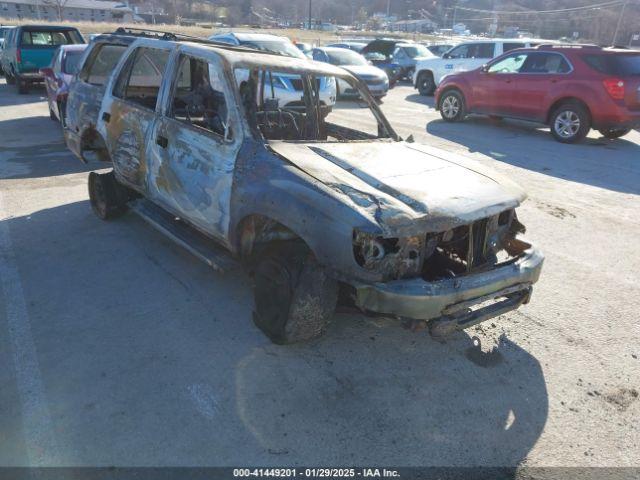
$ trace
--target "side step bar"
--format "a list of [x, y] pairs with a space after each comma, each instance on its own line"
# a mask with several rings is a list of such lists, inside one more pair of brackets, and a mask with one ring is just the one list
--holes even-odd
[[139, 199], [128, 203], [129, 208], [156, 229], [214, 269], [221, 272], [229, 271], [238, 267], [238, 263], [228, 254], [226, 250], [204, 235], [160, 207], [145, 199]]

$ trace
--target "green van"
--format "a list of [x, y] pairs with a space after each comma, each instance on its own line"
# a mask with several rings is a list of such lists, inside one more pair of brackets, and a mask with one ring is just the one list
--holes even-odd
[[85, 43], [83, 37], [76, 28], [69, 27], [42, 25], [25, 25], [11, 29], [5, 39], [0, 56], [1, 67], [6, 77], [7, 83], [16, 85], [18, 93], [23, 94], [27, 93], [30, 83], [43, 81], [43, 77], [39, 74], [39, 69], [50, 65], [54, 53], [60, 45]]

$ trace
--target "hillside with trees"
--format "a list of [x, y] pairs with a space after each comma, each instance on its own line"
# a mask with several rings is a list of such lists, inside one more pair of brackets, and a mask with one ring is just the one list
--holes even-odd
[[[490, 31], [492, 24], [496, 25], [499, 32], [509, 27], [515, 27], [545, 38], [571, 37], [577, 31], [579, 38], [605, 43], [611, 42], [619, 19], [620, 25], [619, 43], [627, 43], [631, 34], [640, 32], [640, 0], [629, 0], [622, 13], [622, 3], [612, 4], [604, 0], [379, 0], [312, 0], [312, 15], [314, 20], [345, 25], [371, 23], [372, 16], [377, 13], [386, 14], [388, 8], [391, 15], [403, 20], [407, 19], [430, 18], [443, 28], [451, 28], [454, 22], [464, 23], [474, 34]], [[162, 7], [167, 13], [178, 17], [211, 21], [220, 21], [230, 25], [247, 24], [259, 24], [263, 22], [290, 22], [295, 25], [306, 21], [308, 17], [309, 0], [154, 0], [154, 4]], [[597, 5], [607, 4], [598, 9], [571, 11], [561, 13], [531, 14], [535, 11], [558, 10]], [[495, 15], [487, 12], [495, 10], [501, 12], [529, 12], [525, 14], [512, 13]], [[487, 11], [470, 11], [474, 9]]]

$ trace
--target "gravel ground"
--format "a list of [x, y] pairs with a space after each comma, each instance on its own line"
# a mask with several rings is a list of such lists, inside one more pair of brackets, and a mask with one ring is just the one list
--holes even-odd
[[[251, 283], [240, 270], [217, 275], [131, 214], [111, 224], [99, 221], [88, 206], [86, 168], [65, 149], [59, 125], [50, 121], [41, 89], [20, 97], [2, 81], [0, 85], [0, 366], [0, 427], [0, 465], [344, 465], [639, 466], [640, 361], [638, 307], [640, 303], [638, 239], [640, 235], [640, 133], [634, 132], [620, 140], [606, 141], [593, 134], [582, 145], [560, 145], [545, 130], [523, 123], [475, 118], [453, 126], [440, 121], [431, 98], [419, 97], [409, 85], [395, 88], [382, 107], [402, 135], [414, 134], [416, 140], [461, 153], [513, 177], [531, 194], [519, 216], [548, 258], [530, 304], [439, 344], [426, 333], [403, 330], [394, 321], [340, 313], [324, 338], [302, 345], [275, 347], [253, 326]], [[354, 121], [364, 113], [352, 108], [347, 114]]]

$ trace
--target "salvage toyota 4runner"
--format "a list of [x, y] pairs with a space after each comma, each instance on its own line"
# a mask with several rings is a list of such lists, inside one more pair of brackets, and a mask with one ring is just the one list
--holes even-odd
[[[362, 83], [343, 69], [327, 64], [179, 37], [165, 39], [141, 38], [129, 44], [106, 84], [96, 124], [88, 122], [65, 132], [81, 159], [92, 157], [113, 163], [113, 171], [89, 174], [89, 195], [94, 212], [102, 219], [114, 218], [130, 208], [212, 266], [224, 269], [230, 262], [243, 264], [253, 276], [255, 287], [254, 323], [275, 343], [290, 343], [320, 336], [332, 318], [339, 300], [361, 311], [429, 325], [433, 334], [445, 335], [515, 309], [528, 301], [543, 264], [543, 255], [519, 236], [525, 231], [514, 210], [525, 197], [520, 187], [475, 163], [442, 150], [400, 139]], [[346, 82], [359, 91], [362, 101], [325, 105], [317, 89], [325, 78]], [[278, 89], [296, 88], [300, 100], [280, 106]], [[69, 93], [82, 96], [82, 87]], [[287, 86], [277, 80], [288, 77]]]

